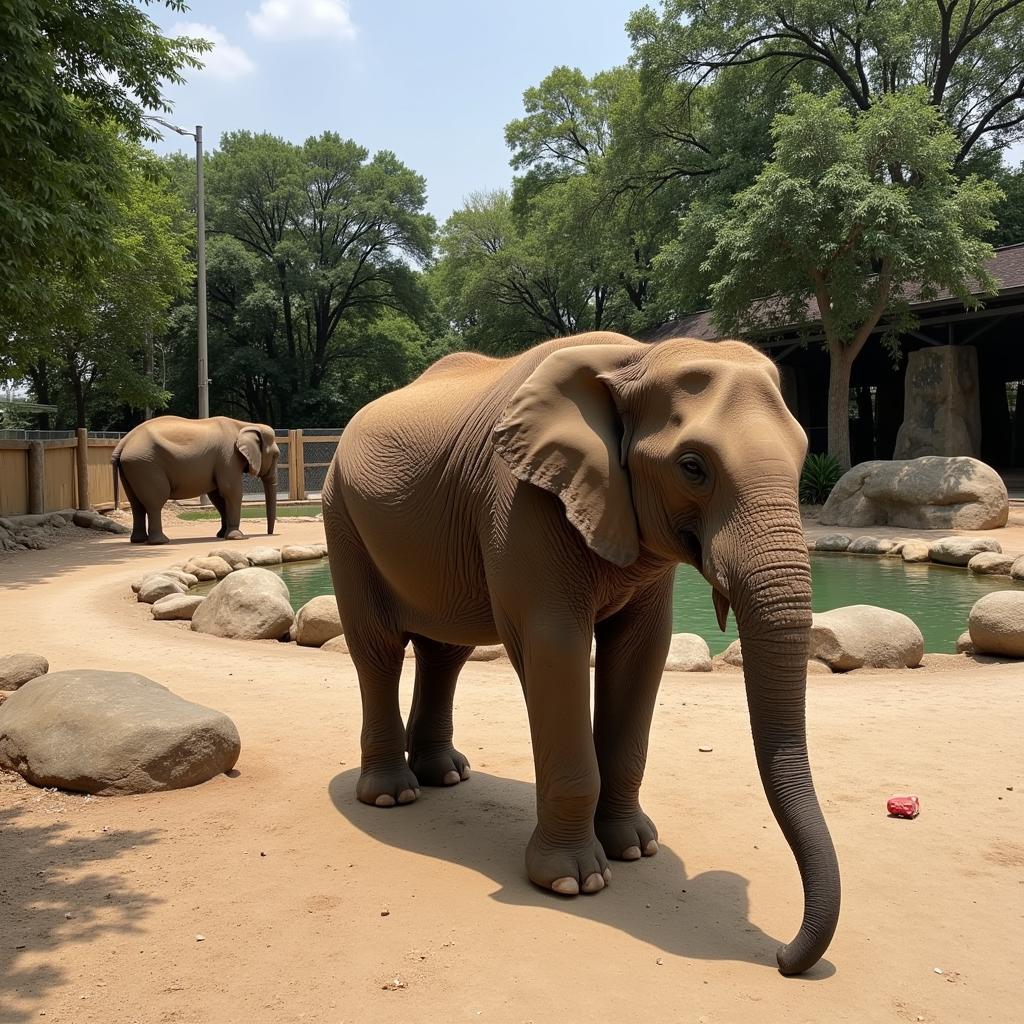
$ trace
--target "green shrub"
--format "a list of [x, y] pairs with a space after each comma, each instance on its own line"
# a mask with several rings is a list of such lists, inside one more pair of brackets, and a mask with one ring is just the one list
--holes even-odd
[[809, 454], [806, 459], [800, 479], [799, 490], [800, 501], [805, 504], [823, 504], [843, 474], [839, 461], [835, 456], [827, 454]]

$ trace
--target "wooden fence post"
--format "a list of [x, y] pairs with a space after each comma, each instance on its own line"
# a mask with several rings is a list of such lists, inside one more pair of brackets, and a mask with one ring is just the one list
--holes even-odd
[[294, 491], [296, 500], [305, 500], [307, 496], [305, 485], [304, 437], [302, 428], [297, 428], [295, 432], [295, 443], [294, 447], [296, 472], [295, 477], [296, 481]]
[[77, 509], [82, 510], [87, 510], [91, 508], [88, 475], [88, 430], [84, 428], [77, 428], [76, 433], [77, 437], [76, 458], [77, 490]]
[[28, 449], [28, 484], [29, 514], [41, 514], [44, 510], [45, 486], [45, 455], [43, 441], [30, 441]]

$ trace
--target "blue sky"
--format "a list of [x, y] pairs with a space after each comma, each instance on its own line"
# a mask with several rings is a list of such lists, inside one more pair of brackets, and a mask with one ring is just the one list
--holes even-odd
[[[330, 129], [374, 151], [387, 148], [427, 179], [429, 209], [441, 222], [473, 191], [508, 186], [512, 176], [502, 132], [507, 121], [522, 114], [522, 93], [560, 63], [580, 67], [587, 75], [624, 63], [631, 52], [624, 22], [644, 0], [518, 0], [510, 4], [481, 0], [196, 0], [186, 15], [175, 15], [155, 6], [149, 12], [164, 30], [207, 37], [216, 44], [203, 71], [191, 73], [187, 84], [168, 90], [175, 109], [168, 119], [187, 127], [202, 123], [207, 150], [216, 146], [222, 133], [234, 129], [268, 131], [296, 142]], [[193, 142], [168, 133], [159, 151], [192, 148]]]

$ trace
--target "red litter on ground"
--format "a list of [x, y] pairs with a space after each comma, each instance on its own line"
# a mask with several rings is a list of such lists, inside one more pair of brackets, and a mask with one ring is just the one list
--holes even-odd
[[920, 812], [919, 797], [911, 795], [897, 795], [889, 798], [887, 802], [887, 810], [890, 815], [896, 817], [910, 819], [916, 818]]

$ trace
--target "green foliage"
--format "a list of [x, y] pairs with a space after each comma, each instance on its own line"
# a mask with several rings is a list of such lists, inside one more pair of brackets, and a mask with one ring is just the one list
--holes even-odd
[[819, 505], [824, 503], [843, 474], [843, 471], [838, 459], [833, 455], [823, 454], [809, 454], [806, 458], [799, 482], [799, 491], [800, 501], [805, 504]]
[[[145, 122], [145, 110], [168, 110], [163, 94], [164, 84], [180, 82], [182, 69], [201, 66], [196, 56], [209, 46], [203, 40], [165, 38], [139, 5], [125, 0], [0, 0], [0, 195], [0, 329], [13, 330], [48, 302], [49, 274], [74, 273], [101, 248], [114, 249], [110, 225], [117, 220], [119, 197], [127, 185], [116, 151], [118, 133], [134, 140], [152, 135]], [[178, 12], [186, 9], [181, 0], [163, 0], [163, 5]], [[142, 0], [142, 8], [155, 0]]]
[[651, 76], [693, 83], [712, 82], [724, 71], [762, 66], [779, 81], [796, 80], [821, 95], [836, 88], [849, 108], [866, 112], [881, 96], [920, 86], [956, 136], [955, 166], [970, 161], [982, 163], [1006, 144], [1024, 136], [1024, 89], [1020, 88], [1024, 64], [1024, 1], [959, 3], [955, 0], [766, 0], [663, 0], [660, 14], [647, 6], [633, 15], [628, 24], [637, 63]]
[[989, 233], [987, 240], [995, 246], [1018, 244], [1024, 242], [1024, 163], [1015, 169], [1005, 169], [996, 174], [995, 179], [1003, 194], [994, 211], [995, 228]]

